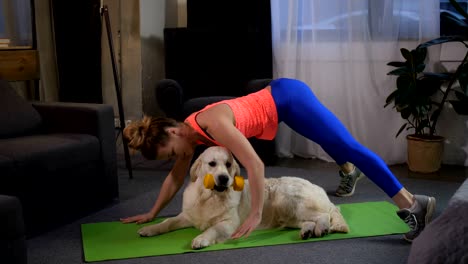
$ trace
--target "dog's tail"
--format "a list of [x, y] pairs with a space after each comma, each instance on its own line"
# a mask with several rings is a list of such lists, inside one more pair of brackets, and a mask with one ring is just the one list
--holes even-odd
[[333, 206], [333, 208], [331, 212], [331, 224], [330, 228], [331, 232], [348, 233], [349, 231], [349, 227], [346, 222], [341, 213], [339, 208], [335, 206]]

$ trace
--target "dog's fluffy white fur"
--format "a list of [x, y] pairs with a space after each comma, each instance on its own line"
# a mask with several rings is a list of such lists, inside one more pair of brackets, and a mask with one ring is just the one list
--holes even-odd
[[[240, 173], [239, 167], [232, 155], [225, 147], [210, 147], [201, 154], [191, 167], [190, 172], [191, 181], [183, 193], [183, 206], [182, 211], [179, 215], [167, 219], [160, 223], [143, 227], [137, 232], [142, 236], [152, 236], [187, 227], [195, 227], [203, 232], [192, 240], [192, 249], [198, 249], [227, 240], [246, 218], [250, 210], [250, 193], [248, 181], [246, 179], [244, 189], [240, 192], [234, 191], [232, 187], [234, 176]], [[332, 232], [348, 232], [349, 228], [339, 210], [329, 199], [325, 191], [320, 187], [304, 179], [295, 177], [283, 177], [279, 178], [265, 178], [264, 204], [262, 220], [257, 229], [280, 227], [299, 228], [302, 239], [307, 239], [311, 237], [320, 237]], [[208, 174], [214, 175], [215, 185], [214, 191], [204, 188], [204, 177]]]

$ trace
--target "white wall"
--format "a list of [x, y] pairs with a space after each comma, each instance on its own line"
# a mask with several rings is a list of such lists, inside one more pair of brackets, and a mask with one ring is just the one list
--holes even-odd
[[159, 80], [163, 79], [165, 74], [164, 69], [164, 39], [163, 32], [166, 22], [166, 10], [167, 5], [165, 0], [140, 0], [140, 28], [141, 41], [142, 85], [142, 95], [143, 113], [149, 115], [159, 115], [161, 114], [156, 102], [154, 91], [156, 84]]

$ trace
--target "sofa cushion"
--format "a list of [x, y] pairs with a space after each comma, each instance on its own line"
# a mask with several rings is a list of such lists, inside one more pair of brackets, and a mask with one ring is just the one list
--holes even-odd
[[[14, 167], [14, 163], [13, 160], [7, 157], [0, 155], [0, 167], [2, 171], [2, 174], [5, 169], [7, 169], [8, 170], [13, 168]], [[0, 146], [2, 146], [1, 144]]]
[[[0, 155], [0, 173], [1, 177], [0, 178], [12, 177], [12, 176], [14, 173], [14, 166], [15, 168], [14, 160], [12, 160], [12, 159], [2, 155]], [[0, 143], [0, 149], [2, 145]]]
[[41, 115], [35, 110], [31, 104], [16, 93], [7, 81], [0, 80], [0, 121], [2, 125], [0, 127], [0, 138], [12, 137], [27, 134], [39, 127], [41, 123]]
[[30, 170], [35, 170], [52, 171], [64, 168], [69, 168], [86, 162], [99, 160], [100, 156], [100, 145], [98, 139], [92, 135], [82, 134], [49, 134], [45, 135], [39, 135], [29, 136], [7, 139], [0, 139], [0, 156], [4, 156], [14, 160], [16, 167], [28, 168]]
[[25, 234], [25, 230], [23, 220], [22, 210], [22, 206], [18, 198], [13, 196], [1, 195], [0, 193], [0, 233], [3, 236], [0, 236], [0, 240], [5, 239], [11, 240], [22, 236]]
[[467, 252], [468, 238], [467, 234], [468, 228], [468, 179], [466, 179], [450, 200], [447, 208], [436, 219], [426, 226], [423, 232], [413, 241], [408, 259], [408, 264], [428, 264], [432, 263], [436, 264], [441, 263], [449, 264], [468, 263], [468, 250]]
[[441, 263], [450, 264], [468, 263], [468, 252], [467, 248], [468, 242], [467, 234], [468, 226], [468, 203], [459, 202], [453, 204], [443, 211], [443, 213], [427, 226], [423, 232], [413, 241], [408, 259], [408, 264], [437, 264]]
[[452, 197], [449, 202], [449, 205], [456, 203], [464, 203], [468, 204], [468, 179], [466, 179], [458, 189]]

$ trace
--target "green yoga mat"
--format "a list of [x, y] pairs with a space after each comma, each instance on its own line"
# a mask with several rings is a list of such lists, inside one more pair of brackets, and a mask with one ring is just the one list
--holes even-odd
[[151, 223], [141, 225], [133, 224], [124, 224], [117, 222], [89, 223], [81, 225], [84, 256], [86, 262], [163, 255], [231, 249], [264, 246], [298, 243], [307, 243], [319, 241], [399, 234], [407, 232], [409, 229], [405, 223], [399, 219], [396, 213], [397, 207], [386, 201], [382, 202], [369, 202], [338, 205], [350, 228], [350, 232], [346, 234], [335, 233], [319, 238], [313, 238], [306, 240], [300, 239], [299, 229], [285, 229], [259, 230], [252, 232], [248, 238], [242, 238], [238, 240], [231, 240], [199, 250], [192, 250], [190, 246], [193, 238], [201, 233], [193, 227], [179, 230], [153, 237], [140, 237], [136, 231], [144, 225], [160, 222], [164, 218], [159, 218]]

